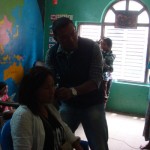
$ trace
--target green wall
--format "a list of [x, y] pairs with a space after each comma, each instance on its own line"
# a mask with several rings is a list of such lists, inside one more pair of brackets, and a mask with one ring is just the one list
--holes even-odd
[[[101, 23], [102, 18], [106, 11], [109, 5], [115, 2], [115, 0], [86, 0], [70, 0], [64, 0], [66, 1], [58, 0], [58, 5], [53, 5], [51, 0], [46, 0], [45, 7], [46, 7], [45, 14], [45, 31], [44, 50], [45, 54], [48, 49], [49, 41], [49, 27], [52, 23], [50, 19], [50, 15], [55, 14], [64, 14], [73, 15], [73, 21], [76, 22], [99, 22]], [[107, 105], [107, 110], [115, 111], [130, 114], [144, 116], [148, 102], [147, 100], [148, 92], [148, 86], [146, 85], [131, 84], [129, 83], [114, 82], [111, 89], [111, 92], [109, 101]], [[148, 0], [141, 0], [142, 3], [147, 7], [149, 12], [150, 12], [150, 1]]]
[[148, 85], [133, 84], [118, 82], [113, 82], [109, 99], [107, 105], [107, 109], [108, 111], [112, 111], [124, 113], [127, 113], [131, 115], [144, 116], [148, 105], [148, 98], [147, 100], [149, 89]]

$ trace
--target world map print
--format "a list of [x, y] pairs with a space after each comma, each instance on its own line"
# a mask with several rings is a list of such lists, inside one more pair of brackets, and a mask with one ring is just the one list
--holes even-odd
[[8, 84], [9, 90], [9, 95], [10, 95], [17, 92], [19, 84], [24, 74], [29, 71], [29, 70], [32, 66], [36, 60], [42, 60], [43, 58], [43, 28], [42, 19], [38, 5], [36, 0], [4, 0], [0, 0], [0, 81], [4, 81]]
[[[10, 78], [17, 84], [22, 78], [24, 74], [24, 70], [22, 66], [21, 62], [23, 59], [23, 57], [22, 56], [13, 54], [11, 57], [11, 55], [6, 53], [5, 55], [5, 46], [9, 43], [11, 39], [10, 38], [11, 36], [9, 35], [14, 34], [12, 35], [13, 39], [16, 38], [18, 38], [19, 34], [18, 27], [20, 26], [16, 26], [16, 33], [13, 34], [12, 31], [12, 23], [8, 20], [7, 16], [4, 16], [3, 20], [0, 21], [0, 32], [2, 36], [0, 36], [0, 55], [2, 56], [0, 61], [0, 65], [9, 64], [13, 64], [8, 67], [8, 68], [4, 70], [3, 74], [4, 78], [4, 80], [6, 80]], [[20, 62], [19, 66], [18, 67], [14, 61], [16, 58], [16, 61]]]

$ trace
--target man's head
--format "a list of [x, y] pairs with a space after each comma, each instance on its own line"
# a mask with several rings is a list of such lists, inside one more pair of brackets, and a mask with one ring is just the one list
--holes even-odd
[[52, 28], [55, 40], [60, 44], [63, 49], [68, 51], [76, 49], [78, 46], [78, 40], [76, 31], [75, 27], [73, 23], [69, 18], [63, 17], [62, 18], [58, 18], [57, 20], [53, 22]]

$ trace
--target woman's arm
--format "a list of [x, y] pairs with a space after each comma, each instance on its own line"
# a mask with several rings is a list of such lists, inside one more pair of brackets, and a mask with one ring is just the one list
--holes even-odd
[[13, 143], [14, 150], [31, 150], [32, 148], [33, 139], [32, 122], [32, 116], [27, 112], [23, 112], [16, 110], [15, 114], [14, 112], [12, 119], [11, 120], [10, 126], [11, 124], [11, 132]]

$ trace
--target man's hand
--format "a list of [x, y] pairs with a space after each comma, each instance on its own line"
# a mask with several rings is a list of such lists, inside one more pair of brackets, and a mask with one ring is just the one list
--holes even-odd
[[55, 94], [56, 98], [56, 99], [61, 100], [67, 100], [73, 97], [71, 89], [69, 88], [62, 87], [62, 88], [57, 89]]

